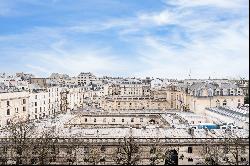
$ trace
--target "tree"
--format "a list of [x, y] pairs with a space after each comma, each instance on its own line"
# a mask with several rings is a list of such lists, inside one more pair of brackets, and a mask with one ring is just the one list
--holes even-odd
[[161, 163], [165, 160], [166, 156], [164, 152], [164, 150], [161, 146], [157, 145], [155, 145], [155, 144], [151, 146], [150, 151], [150, 165], [156, 165]]
[[33, 149], [33, 154], [34, 154], [31, 160], [32, 165], [33, 164], [37, 163], [41, 165], [45, 165], [50, 163], [49, 157], [53, 154], [51, 154], [53, 150], [52, 148], [54, 143], [52, 139], [54, 136], [52, 130], [47, 130], [42, 132], [40, 137], [34, 140], [36, 140], [35, 146], [34, 144]]
[[100, 161], [102, 159], [101, 152], [100, 148], [97, 146], [91, 146], [90, 148], [88, 147], [89, 148], [85, 148], [89, 150], [85, 150], [87, 151], [86, 157], [85, 155], [85, 160], [94, 165], [97, 165]]
[[6, 165], [8, 160], [8, 145], [4, 143], [3, 143], [0, 148], [0, 165]]
[[117, 147], [116, 154], [117, 154], [116, 158], [116, 162], [117, 164], [128, 165], [137, 165], [135, 164], [139, 161], [140, 155], [140, 148], [138, 144], [135, 141], [133, 137], [128, 137], [130, 138], [126, 138], [122, 139], [124, 140], [118, 148]]
[[34, 131], [34, 126], [32, 123], [22, 122], [16, 122], [18, 123], [11, 122], [9, 126], [8, 127], [10, 134], [10, 138], [12, 143], [12, 147], [15, 153], [14, 152], [16, 164], [28, 164], [28, 156], [30, 155], [29, 151], [30, 149], [29, 147], [31, 143], [31, 139], [30, 139]]
[[232, 136], [225, 139], [224, 147], [227, 149], [228, 149], [228, 155], [229, 157], [227, 161], [226, 159], [226, 163], [232, 165], [242, 165], [249, 164], [246, 161], [242, 160], [244, 158], [243, 154], [245, 153], [244, 151], [246, 147], [246, 145], [244, 145], [244, 143], [243, 139], [236, 136], [237, 137], [235, 137]]
[[178, 153], [176, 149], [167, 149], [166, 153], [165, 154], [165, 165], [178, 165]]
[[68, 160], [66, 161], [68, 165], [71, 165], [75, 163], [76, 161], [76, 145], [75, 147], [74, 143], [71, 143], [67, 145], [66, 150], [67, 154], [67, 158], [66, 159]]
[[204, 163], [202, 164], [207, 165], [217, 165], [219, 164], [219, 160], [221, 157], [222, 152], [220, 152], [220, 149], [221, 147], [217, 145], [218, 146], [212, 145], [208, 143], [209, 144], [205, 144], [202, 149], [202, 152], [201, 152], [204, 157]]
[[243, 139], [238, 137], [232, 133], [228, 131], [227, 130], [227, 135], [224, 139], [220, 140], [223, 141], [216, 145], [215, 145], [208, 143], [203, 146], [203, 149], [201, 153], [204, 158], [204, 163], [202, 164], [209, 165], [217, 165], [221, 164], [232, 165], [241, 165], [248, 164], [245, 159], [245, 162], [244, 159], [244, 150], [246, 147], [246, 146]]

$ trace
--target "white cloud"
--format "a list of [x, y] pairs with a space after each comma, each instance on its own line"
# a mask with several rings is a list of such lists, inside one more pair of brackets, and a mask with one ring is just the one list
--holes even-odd
[[[165, 9], [157, 12], [147, 13], [136, 13], [134, 17], [118, 18], [113, 18], [100, 22], [82, 23], [72, 26], [49, 28], [36, 28], [32, 31], [26, 34], [3, 37], [0, 36], [0, 42], [18, 41], [18, 43], [23, 43], [31, 48], [21, 50], [21, 53], [25, 55], [26, 60], [36, 59], [36, 62], [25, 66], [38, 72], [45, 73], [49, 71], [54, 72], [62, 72], [75, 75], [83, 71], [90, 71], [101, 75], [105, 74], [120, 73], [130, 73], [127, 75], [144, 76], [170, 77], [173, 78], [186, 78], [190, 68], [196, 77], [208, 78], [208, 76], [217, 77], [236, 76], [240, 75], [248, 78], [249, 70], [249, 56], [249, 24], [247, 12], [242, 9], [246, 8], [246, 1], [242, 0], [179, 0], [166, 2], [177, 5], [174, 10]], [[90, 43], [84, 43], [75, 41], [68, 36], [68, 33], [84, 33], [88, 34], [93, 33], [112, 33], [112, 31], [106, 32], [108, 30], [113, 30], [113, 34], [117, 33], [118, 37], [129, 44], [135, 47], [132, 59], [128, 60], [123, 56], [114, 53], [113, 48], [109, 48], [97, 44], [90, 47]], [[237, 18], [217, 19], [221, 15], [220, 10], [211, 11], [209, 15], [194, 12], [193, 7], [200, 7], [205, 5], [209, 11], [209, 6], [220, 8], [230, 13], [231, 10], [241, 10], [246, 14], [241, 15]], [[168, 31], [169, 25], [173, 26], [174, 30], [165, 34], [155, 32], [160, 28], [164, 31]], [[20, 49], [15, 52], [20, 54]], [[39, 41], [37, 45], [35, 41]], [[45, 48], [39, 46], [47, 46]]]
[[141, 22], [145, 22], [142, 24], [146, 24], [145, 23], [152, 25], [151, 26], [155, 24], [155, 25], [160, 26], [168, 24], [173, 22], [174, 18], [174, 16], [171, 12], [167, 11], [163, 11], [159, 13], [145, 14], [140, 14], [138, 17], [138, 21]]
[[53, 52], [53, 50], [47, 52], [45, 51], [36, 51], [32, 50], [26, 54], [26, 59], [36, 59], [36, 61], [31, 60], [37, 64], [41, 64], [44, 68], [37, 66], [25, 65], [30, 68], [36, 71], [40, 71], [45, 77], [49, 73], [55, 72], [66, 73], [73, 75], [77, 75], [81, 72], [89, 71], [99, 75], [106, 74], [110, 74], [124, 71], [128, 67], [121, 60], [114, 56], [113, 56], [111, 52], [107, 51], [108, 49], [91, 50], [87, 48], [78, 48], [74, 51], [64, 50], [64, 48], [56, 48]]
[[182, 7], [188, 7], [205, 6], [212, 6], [222, 8], [230, 9], [241, 8], [246, 6], [248, 2], [248, 0], [166, 0], [166, 3], [169, 3], [181, 6]]
[[38, 73], [48, 73], [49, 71], [49, 70], [43, 67], [34, 65], [32, 64], [26, 64], [26, 66], [29, 70], [29, 72], [32, 71], [32, 73], [36, 74], [35, 73], [37, 74]]

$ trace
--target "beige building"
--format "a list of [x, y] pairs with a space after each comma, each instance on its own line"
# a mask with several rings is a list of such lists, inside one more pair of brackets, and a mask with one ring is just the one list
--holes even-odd
[[123, 96], [115, 96], [111, 97], [108, 97], [102, 100], [100, 104], [100, 107], [105, 110], [118, 110], [116, 111], [123, 110], [163, 110], [170, 109], [170, 103], [165, 99], [164, 98], [160, 99], [155, 99], [152, 97], [136, 96], [132, 97], [128, 96], [127, 97]]
[[244, 103], [244, 98], [242, 89], [241, 89], [235, 85], [228, 83], [220, 83], [222, 84], [210, 83], [203, 82], [199, 83], [195, 83], [189, 87], [187, 96], [186, 103], [189, 107], [190, 110], [196, 112], [204, 112], [206, 107], [210, 108], [211, 107], [228, 106], [235, 107], [239, 107], [243, 105]]
[[84, 92], [85, 92], [83, 88], [79, 87], [75, 87], [77, 88], [69, 88], [67, 89], [68, 93], [67, 94], [68, 108], [71, 110], [77, 110], [78, 108], [82, 108], [83, 106], [84, 96]]
[[46, 78], [30, 78], [29, 81], [30, 84], [36, 84], [42, 88], [47, 88], [48, 87], [47, 83], [46, 79], [47, 80]]
[[119, 95], [122, 96], [149, 96], [150, 94], [150, 84], [144, 83], [143, 84], [142, 80], [136, 79], [125, 79], [121, 81], [118, 85], [120, 86]]
[[12, 93], [0, 93], [0, 127], [3, 127], [10, 123], [10, 121], [25, 121], [28, 119], [29, 103], [29, 93], [27, 92], [14, 92]]
[[185, 91], [181, 89], [177, 86], [173, 85], [168, 85], [168, 86], [155, 89], [152, 90], [152, 96], [156, 99], [164, 99], [170, 103], [170, 108], [168, 109], [184, 110], [185, 108], [184, 109], [186, 102], [186, 96]]

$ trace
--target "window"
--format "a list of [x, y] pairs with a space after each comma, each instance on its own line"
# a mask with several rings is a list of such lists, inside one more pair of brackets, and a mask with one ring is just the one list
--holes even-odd
[[24, 98], [23, 100], [23, 104], [26, 104], [26, 100]]
[[134, 122], [134, 118], [131, 118], [131, 122]]
[[218, 99], [216, 102], [216, 107], [219, 107], [220, 105], [220, 101]]
[[35, 113], [37, 113], [37, 108], [35, 108]]
[[18, 113], [18, 108], [16, 108], [16, 113]]
[[223, 102], [223, 106], [226, 106], [227, 105], [227, 101], [225, 99]]
[[140, 122], [143, 122], [143, 118], [140, 118]]
[[96, 122], [96, 118], [94, 118], [94, 122]]
[[87, 118], [85, 118], [85, 122], [87, 122]]
[[193, 162], [193, 159], [192, 158], [188, 158], [188, 162]]
[[192, 153], [192, 147], [188, 147], [188, 153]]
[[37, 99], [37, 95], [35, 95], [35, 99]]
[[26, 107], [23, 107], [23, 111], [26, 111]]
[[124, 119], [122, 119], [122, 122], [124, 122]]
[[7, 115], [10, 115], [10, 109], [7, 109]]
[[113, 117], [112, 122], [115, 122], [115, 119]]
[[35, 115], [35, 119], [37, 119], [37, 115]]
[[7, 100], [7, 106], [11, 105], [10, 104], [9, 100], [8, 102]]
[[35, 102], [35, 106], [37, 106], [37, 102]]

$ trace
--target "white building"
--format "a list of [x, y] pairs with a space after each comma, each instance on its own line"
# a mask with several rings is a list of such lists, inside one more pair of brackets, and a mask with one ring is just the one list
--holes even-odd
[[40, 91], [42, 92], [35, 93], [31, 93], [29, 94], [30, 98], [29, 103], [29, 119], [32, 120], [37, 119], [41, 119], [47, 117], [51, 114], [50, 113], [48, 109], [49, 105], [48, 100], [49, 102], [49, 93], [45, 91], [46, 92]]

